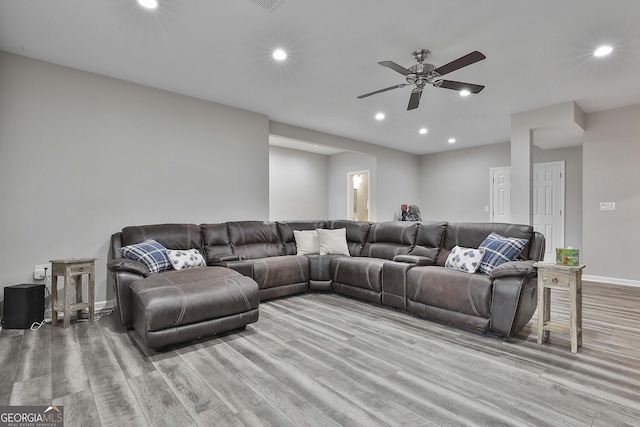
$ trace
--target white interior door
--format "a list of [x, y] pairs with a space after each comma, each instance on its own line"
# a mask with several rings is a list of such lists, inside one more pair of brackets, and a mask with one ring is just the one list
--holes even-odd
[[544, 262], [555, 262], [555, 249], [564, 246], [564, 161], [559, 162], [539, 163], [534, 165], [533, 180], [533, 201], [532, 205], [533, 213], [533, 225], [535, 230], [545, 235], [546, 246]]
[[511, 222], [510, 205], [510, 198], [511, 184], [510, 180], [511, 172], [511, 167], [502, 167], [498, 168], [491, 168], [491, 187], [490, 222], [502, 222], [507, 223]]
[[[540, 232], [545, 236], [546, 245], [544, 262], [555, 262], [555, 248], [564, 247], [564, 207], [565, 203], [564, 184], [564, 172], [565, 164], [563, 160], [558, 162], [540, 163], [534, 164], [532, 205], [534, 230]], [[511, 222], [510, 207], [510, 198], [511, 184], [510, 179], [511, 167], [500, 167], [490, 169], [491, 179], [491, 186], [490, 199], [491, 210], [490, 221], [495, 222]]]

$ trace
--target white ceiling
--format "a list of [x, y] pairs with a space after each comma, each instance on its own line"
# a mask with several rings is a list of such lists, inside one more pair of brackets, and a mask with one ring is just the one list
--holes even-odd
[[[640, 71], [640, 0], [321, 0], [286, 0], [271, 13], [249, 0], [159, 0], [162, 6], [153, 12], [140, 8], [134, 0], [0, 0], [0, 49], [6, 51], [261, 113], [274, 120], [419, 154], [509, 141], [511, 114], [574, 100], [586, 113], [640, 103], [640, 89], [637, 82]], [[462, 98], [455, 91], [427, 86], [418, 110], [406, 112], [410, 86], [360, 100], [356, 96], [405, 81], [402, 76], [376, 63], [388, 59], [406, 67], [415, 63], [410, 53], [419, 48], [430, 49], [431, 55], [426, 62], [440, 66], [477, 49], [486, 55], [487, 59], [447, 75], [449, 79], [486, 85], [480, 94]], [[614, 52], [607, 58], [593, 58], [592, 49], [605, 42], [614, 46]], [[275, 62], [270, 54], [277, 46], [287, 50], [289, 57], [284, 63]], [[379, 123], [372, 116], [382, 110], [387, 118]], [[430, 129], [426, 136], [417, 134], [421, 126]], [[457, 144], [447, 144], [448, 137], [456, 137]]]

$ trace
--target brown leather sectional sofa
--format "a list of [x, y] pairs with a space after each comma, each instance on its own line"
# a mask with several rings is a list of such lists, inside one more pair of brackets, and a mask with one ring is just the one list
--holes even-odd
[[[457, 326], [502, 336], [513, 336], [530, 320], [536, 308], [537, 296], [537, 273], [533, 264], [544, 256], [545, 238], [528, 225], [489, 223], [405, 222], [372, 222], [336, 220], [270, 222], [248, 221], [207, 224], [166, 224], [125, 227], [122, 231], [112, 235], [108, 263], [108, 281], [115, 291], [117, 313], [123, 326], [134, 326], [131, 285], [149, 275], [146, 267], [138, 262], [122, 258], [118, 248], [152, 239], [171, 249], [198, 249], [209, 266], [226, 267], [254, 280], [258, 285], [259, 299], [264, 300], [312, 291], [330, 291], [404, 310], [419, 316]], [[454, 245], [475, 248], [491, 233], [528, 240], [518, 259], [498, 266], [489, 275], [465, 272], [444, 267], [445, 261]], [[334, 229], [345, 228], [350, 257], [339, 255], [296, 255], [295, 230], [312, 230], [317, 228]], [[162, 304], [156, 304], [152, 314], [147, 307], [137, 317], [143, 317], [162, 311]], [[155, 342], [154, 346], [175, 342], [181, 339], [174, 337]], [[208, 328], [200, 326], [199, 336], [205, 335]], [[208, 268], [202, 268], [198, 275], [207, 275]], [[170, 273], [177, 278], [183, 271]], [[220, 332], [211, 328], [210, 333]]]

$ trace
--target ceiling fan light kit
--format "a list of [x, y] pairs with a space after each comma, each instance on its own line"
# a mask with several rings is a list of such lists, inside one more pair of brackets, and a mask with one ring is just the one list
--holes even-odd
[[430, 51], [426, 49], [420, 49], [413, 52], [413, 56], [417, 63], [408, 68], [403, 67], [392, 61], [382, 61], [377, 63], [405, 76], [406, 83], [399, 84], [368, 93], [357, 97], [359, 100], [380, 93], [414, 84], [415, 86], [411, 93], [408, 105], [407, 110], [412, 110], [418, 108], [424, 87], [428, 84], [437, 87], [459, 91], [462, 96], [479, 93], [485, 87], [481, 85], [442, 79], [442, 76], [477, 62], [486, 58], [483, 54], [478, 51], [474, 51], [466, 55], [437, 68], [432, 64], [424, 63], [424, 60], [430, 55]]

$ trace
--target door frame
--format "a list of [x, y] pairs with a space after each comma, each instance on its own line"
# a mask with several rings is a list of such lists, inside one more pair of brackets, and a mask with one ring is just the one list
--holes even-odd
[[371, 217], [370, 201], [371, 189], [371, 177], [370, 168], [365, 170], [360, 170], [347, 172], [347, 214], [346, 218], [350, 220], [353, 216], [353, 212], [354, 206], [351, 201], [354, 195], [353, 190], [354, 189], [353, 182], [353, 176], [358, 175], [367, 174], [368, 181], [367, 190], [367, 222]]

